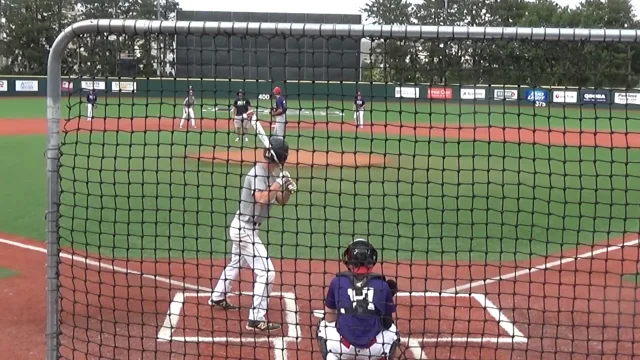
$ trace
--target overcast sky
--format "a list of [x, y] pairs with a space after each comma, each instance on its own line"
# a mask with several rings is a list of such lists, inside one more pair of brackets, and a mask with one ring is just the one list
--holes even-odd
[[[358, 14], [368, 0], [263, 0], [243, 0], [239, 1], [219, 0], [178, 0], [181, 6], [185, 10], [218, 11], [260, 12], [314, 13], [353, 14]], [[579, 4], [582, 0], [556, 0], [556, 2], [563, 6], [567, 5], [572, 6]], [[640, 4], [640, 0], [631, 0], [637, 16]], [[415, 2], [419, 2], [416, 0], [409, 0]]]

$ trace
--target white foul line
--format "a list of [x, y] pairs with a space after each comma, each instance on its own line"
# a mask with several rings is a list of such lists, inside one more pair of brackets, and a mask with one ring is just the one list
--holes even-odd
[[[175, 280], [170, 279], [162, 276], [156, 275], [145, 274], [139, 271], [113, 265], [105, 262], [89, 259], [88, 257], [74, 254], [69, 254], [62, 251], [59, 254], [60, 258], [64, 258], [87, 265], [127, 274], [138, 275], [144, 278], [151, 279], [155, 281], [177, 286], [187, 289], [211, 292], [212, 289]], [[48, 252], [45, 248], [23, 244], [22, 243], [0, 238], [0, 242], [9, 245], [46, 254]]]
[[474, 281], [470, 283], [443, 290], [446, 293], [455, 293], [471, 289], [479, 286], [492, 284], [500, 281], [515, 278], [524, 275], [529, 275], [539, 271], [557, 267], [564, 264], [579, 261], [577, 260], [591, 258], [601, 254], [616, 251], [626, 247], [634, 246], [640, 243], [640, 239], [636, 239], [627, 241], [618, 245], [613, 245], [603, 248], [583, 253], [576, 256], [568, 257], [539, 265], [534, 267], [513, 272], [482, 280]]

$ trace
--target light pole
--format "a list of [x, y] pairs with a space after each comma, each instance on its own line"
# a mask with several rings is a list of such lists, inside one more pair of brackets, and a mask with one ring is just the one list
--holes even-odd
[[[162, 58], [161, 53], [160, 38], [158, 35], [157, 40], [157, 76], [160, 77], [161, 75], [161, 70]], [[162, 0], [156, 0], [157, 20], [161, 20], [162, 16], [161, 15], [161, 10], [160, 1]]]

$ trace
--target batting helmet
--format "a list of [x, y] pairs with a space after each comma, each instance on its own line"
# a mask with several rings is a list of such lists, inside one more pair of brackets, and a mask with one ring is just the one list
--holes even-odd
[[265, 159], [271, 162], [277, 162], [280, 164], [284, 164], [288, 157], [289, 151], [289, 147], [284, 138], [277, 136], [273, 136], [269, 138], [270, 145], [270, 149], [265, 149], [264, 155]]
[[245, 94], [244, 90], [243, 89], [239, 89], [237, 92], [237, 96], [244, 96]]
[[349, 268], [354, 268], [366, 266], [366, 267], [370, 268], [376, 265], [378, 253], [374, 246], [364, 239], [355, 239], [345, 250], [343, 253], [343, 263]]

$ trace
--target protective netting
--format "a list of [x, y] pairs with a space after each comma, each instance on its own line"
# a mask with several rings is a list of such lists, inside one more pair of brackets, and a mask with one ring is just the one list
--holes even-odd
[[[59, 175], [61, 180], [59, 234], [64, 250], [59, 267], [59, 357], [66, 359], [175, 359], [179, 358], [252, 359], [322, 359], [316, 333], [331, 280], [346, 268], [341, 262], [344, 250], [356, 238], [367, 239], [378, 251], [374, 271], [398, 282], [394, 322], [401, 339], [395, 359], [566, 359], [640, 356], [640, 328], [635, 317], [639, 292], [629, 275], [637, 272], [640, 181], [639, 91], [630, 89], [639, 81], [631, 69], [631, 46], [618, 43], [494, 39], [478, 40], [426, 40], [324, 36], [242, 36], [226, 33], [220, 35], [132, 36], [109, 34], [82, 37], [73, 42], [63, 64], [63, 126]], [[298, 187], [285, 206], [272, 204], [264, 222], [235, 216], [247, 193], [253, 198], [264, 193], [261, 185], [243, 194], [246, 177], [255, 163], [264, 161], [264, 144], [247, 115], [239, 134], [231, 112], [240, 89], [267, 135], [277, 131], [277, 86], [286, 102], [286, 141], [290, 148], [285, 167]], [[240, 310], [227, 310], [208, 301], [235, 249], [235, 240], [243, 267], [226, 299]], [[268, 334], [251, 328], [250, 317], [261, 320], [261, 294], [270, 286], [253, 287], [262, 281], [272, 285], [265, 319], [282, 327]], [[331, 333], [327, 348], [354, 352]], [[357, 320], [352, 331], [342, 329], [344, 338], [366, 337]], [[87, 105], [89, 89], [95, 89], [97, 107]], [[362, 112], [356, 110], [358, 93], [364, 101]]]

